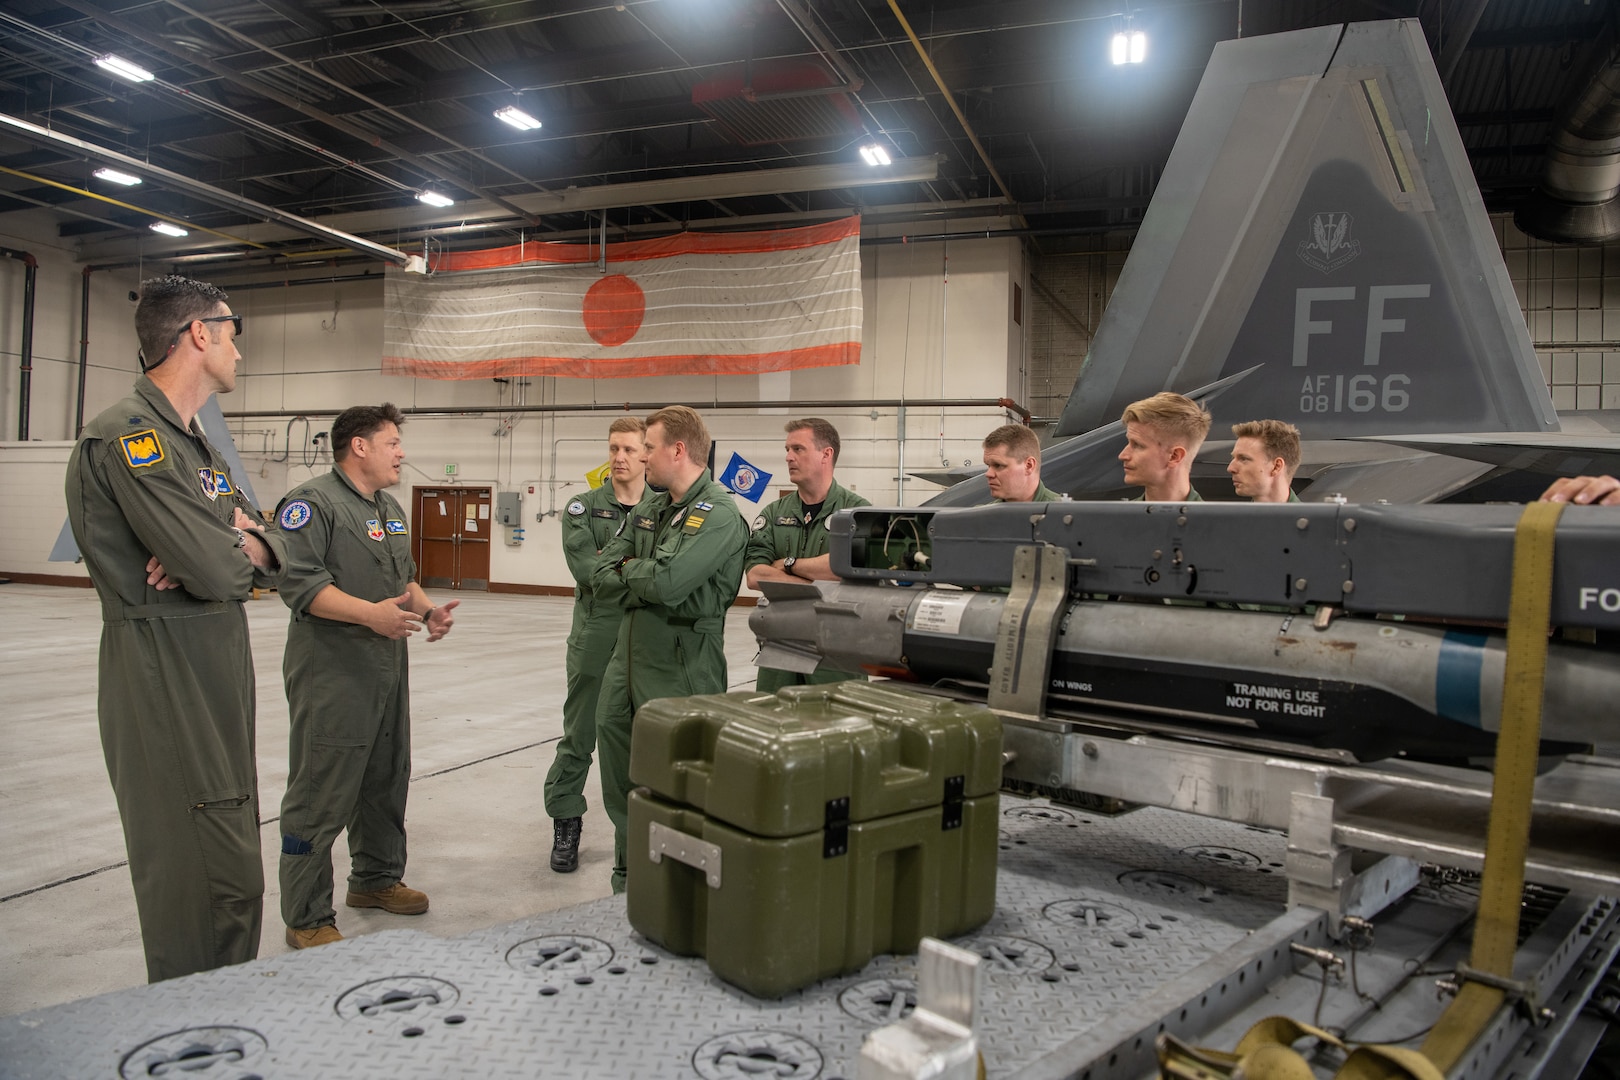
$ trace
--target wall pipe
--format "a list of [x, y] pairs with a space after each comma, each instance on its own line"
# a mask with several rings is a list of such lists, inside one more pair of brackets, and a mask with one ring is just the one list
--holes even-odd
[[81, 434], [84, 424], [87, 372], [87, 359], [89, 339], [90, 278], [96, 267], [87, 265], [82, 272], [81, 317], [75, 420], [75, 440]]
[[0, 255], [22, 261], [25, 267], [23, 312], [20, 366], [18, 441], [28, 441], [29, 437], [33, 333], [38, 263], [36, 257], [25, 251], [0, 247]]
[[[410, 407], [399, 410], [407, 416], [432, 417], [473, 417], [494, 414], [562, 413], [575, 414], [606, 413], [650, 413], [667, 406], [667, 401], [611, 404], [596, 403], [471, 407]], [[1000, 408], [1019, 414], [1027, 425], [1032, 414], [1028, 409], [1010, 398], [990, 398], [813, 400], [801, 400], [791, 403], [801, 413], [818, 410], [925, 407], [987, 407]], [[319, 409], [248, 410], [224, 413], [226, 420], [274, 419], [301, 416], [312, 417], [337, 416], [341, 408]], [[756, 410], [779, 407], [777, 402], [753, 400], [749, 401], [717, 401], [701, 404], [701, 410], [720, 411]]]

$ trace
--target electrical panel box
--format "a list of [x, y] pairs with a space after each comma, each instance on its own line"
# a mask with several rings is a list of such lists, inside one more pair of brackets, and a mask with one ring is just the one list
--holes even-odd
[[496, 512], [497, 522], [502, 525], [513, 526], [521, 524], [520, 514], [521, 494], [517, 492], [497, 492], [496, 497]]

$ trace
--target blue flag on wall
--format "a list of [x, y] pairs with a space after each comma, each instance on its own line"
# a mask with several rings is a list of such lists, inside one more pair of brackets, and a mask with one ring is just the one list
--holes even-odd
[[719, 482], [729, 490], [756, 503], [768, 490], [772, 475], [761, 470], [733, 452], [727, 466], [719, 478]]

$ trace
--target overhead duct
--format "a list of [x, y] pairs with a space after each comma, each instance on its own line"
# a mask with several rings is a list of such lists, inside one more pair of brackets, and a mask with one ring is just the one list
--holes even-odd
[[751, 146], [857, 134], [864, 129], [849, 95], [852, 86], [838, 84], [830, 72], [818, 63], [802, 61], [757, 61], [734, 67], [693, 87], [692, 103], [719, 122], [740, 143]]
[[1521, 231], [1543, 240], [1558, 243], [1600, 243], [1620, 239], [1620, 47], [1611, 45], [1599, 70], [1556, 127], [1549, 141], [1541, 186], [1515, 212], [1515, 223]]

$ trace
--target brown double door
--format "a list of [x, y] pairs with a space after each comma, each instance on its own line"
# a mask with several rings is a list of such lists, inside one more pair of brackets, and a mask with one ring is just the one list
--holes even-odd
[[418, 579], [423, 587], [487, 591], [489, 582], [491, 541], [493, 522], [490, 487], [413, 487], [413, 518], [414, 556], [418, 569]]

